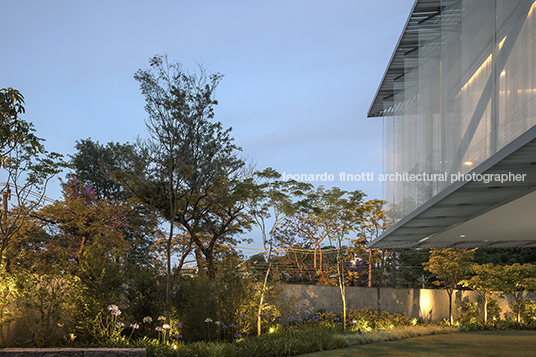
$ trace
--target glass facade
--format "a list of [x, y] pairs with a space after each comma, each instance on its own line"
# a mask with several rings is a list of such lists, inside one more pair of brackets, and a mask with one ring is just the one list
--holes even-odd
[[[393, 96], [383, 101], [384, 112], [389, 114], [383, 118], [384, 152], [384, 199], [392, 205], [391, 215], [395, 223], [450, 185], [450, 175], [469, 172], [524, 132], [536, 124], [536, 2], [523, 0], [451, 0], [438, 2], [440, 11], [427, 17], [410, 29], [418, 36], [418, 45], [403, 54], [403, 74], [393, 80]], [[421, 174], [420, 179], [408, 179], [410, 174]]]

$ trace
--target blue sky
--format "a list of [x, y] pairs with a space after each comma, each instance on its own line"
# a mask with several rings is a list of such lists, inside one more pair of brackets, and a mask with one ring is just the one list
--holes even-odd
[[[2, 1], [0, 76], [0, 86], [17, 88], [26, 98], [26, 121], [33, 122], [39, 136], [45, 138], [47, 149], [67, 155], [74, 152], [75, 141], [89, 137], [102, 143], [135, 141], [136, 136], [146, 136], [144, 101], [133, 75], [139, 68], [148, 68], [148, 59], [156, 54], [167, 53], [170, 59], [181, 62], [186, 70], [195, 70], [199, 62], [211, 72], [220, 72], [225, 76], [217, 90], [216, 119], [232, 129], [236, 144], [243, 148], [243, 154], [260, 169], [271, 167], [288, 174], [334, 174], [333, 182], [313, 182], [350, 190], [361, 189], [371, 198], [381, 198], [382, 186], [378, 179], [382, 166], [382, 128], [380, 119], [366, 119], [366, 114], [413, 4], [413, 0], [344, 0], [198, 1], [38, 0]], [[340, 182], [339, 172], [353, 173], [372, 172], [376, 176], [373, 182]], [[59, 198], [59, 185], [56, 181], [48, 192], [49, 198]]]

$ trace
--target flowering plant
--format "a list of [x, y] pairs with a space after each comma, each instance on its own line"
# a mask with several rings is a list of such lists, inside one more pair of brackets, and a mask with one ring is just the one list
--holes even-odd
[[[91, 333], [99, 342], [103, 343], [108, 341], [117, 342], [127, 342], [132, 338], [133, 332], [141, 327], [138, 323], [132, 323], [128, 325], [131, 330], [130, 334], [127, 339], [123, 334], [126, 324], [119, 319], [122, 313], [116, 304], [111, 304], [107, 307], [108, 313], [104, 314], [100, 313], [97, 317], [95, 323], [96, 328]], [[147, 317], [143, 319], [145, 323]]]
[[92, 333], [96, 339], [100, 342], [109, 341], [118, 341], [123, 339], [121, 334], [124, 328], [124, 323], [119, 320], [119, 316], [121, 315], [121, 311], [116, 304], [110, 304], [107, 309], [108, 311], [104, 318], [101, 313], [97, 316], [98, 326]]

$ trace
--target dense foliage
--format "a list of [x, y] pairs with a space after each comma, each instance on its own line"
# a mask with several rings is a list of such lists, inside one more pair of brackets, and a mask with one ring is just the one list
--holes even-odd
[[[214, 120], [215, 90], [223, 75], [207, 73], [202, 67], [197, 75], [183, 70], [179, 63], [168, 63], [165, 56], [152, 57], [149, 69], [137, 71], [135, 77], [146, 100], [148, 139], [131, 144], [110, 143], [103, 145], [88, 139], [78, 141], [68, 166], [59, 154], [46, 152], [31, 123], [22, 120], [24, 97], [12, 88], [0, 89], [0, 168], [8, 176], [1, 192], [5, 208], [0, 217], [0, 328], [16, 323], [28, 333], [18, 344], [29, 346], [78, 345], [120, 346], [145, 346], [150, 355], [291, 355], [359, 343], [356, 335], [420, 324], [418, 320], [381, 311], [380, 290], [385, 287], [445, 287], [452, 307], [452, 293], [461, 286], [475, 290], [483, 302], [464, 304], [458, 324], [491, 328], [509, 325], [534, 327], [536, 308], [528, 294], [536, 289], [536, 250], [527, 248], [493, 249], [370, 250], [365, 245], [390, 226], [382, 200], [366, 200], [362, 190], [347, 191], [285, 180], [272, 168], [254, 172], [240, 156], [229, 129]], [[282, 282], [339, 286], [344, 310], [341, 314], [326, 311], [303, 316], [292, 310], [279, 294]], [[377, 310], [346, 311], [346, 286], [367, 286], [377, 288]], [[71, 170], [62, 182], [63, 198], [44, 204], [47, 183], [67, 165]], [[237, 248], [254, 228], [263, 236], [263, 251], [246, 259]], [[511, 294], [512, 316], [502, 314], [496, 298]]]

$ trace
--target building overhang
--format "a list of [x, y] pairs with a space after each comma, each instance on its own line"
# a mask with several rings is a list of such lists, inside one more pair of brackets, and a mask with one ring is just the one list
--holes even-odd
[[[425, 22], [441, 14], [442, 9], [450, 6], [460, 0], [417, 0], [414, 5], [405, 26], [389, 62], [388, 66], [381, 81], [368, 112], [367, 117], [371, 118], [376, 117], [382, 117], [392, 115], [396, 109], [394, 98], [397, 93], [394, 87], [395, 80], [402, 78], [408, 70], [406, 62], [408, 54], [418, 50], [420, 45], [440, 36], [440, 29], [428, 28], [426, 32], [419, 31], [419, 26]], [[401, 107], [405, 103], [399, 103]]]
[[536, 217], [535, 213], [536, 201], [536, 126], [534, 126], [467, 174], [476, 177], [480, 175], [505, 175], [492, 178], [508, 178], [503, 182], [493, 180], [487, 183], [483, 180], [460, 181], [454, 182], [427, 202], [405, 217], [368, 245], [372, 248], [411, 248], [420, 247], [424, 248], [465, 247], [536, 247]]

